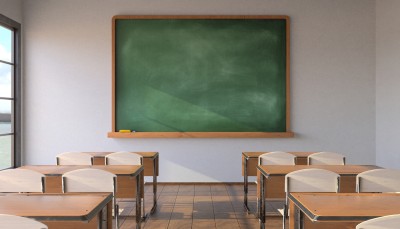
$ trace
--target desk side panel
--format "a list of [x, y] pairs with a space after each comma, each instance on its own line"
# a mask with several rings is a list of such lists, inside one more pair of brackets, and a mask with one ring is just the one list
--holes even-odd
[[[247, 163], [247, 175], [250, 176], [257, 176], [257, 172], [258, 158], [248, 158]], [[242, 177], [244, 174], [244, 162], [245, 158], [246, 157], [242, 156]]]
[[[119, 198], [136, 198], [136, 177], [130, 176], [118, 176], [117, 179], [117, 184], [116, 197]], [[142, 193], [142, 197], [143, 197], [144, 191], [144, 183], [142, 183], [141, 186]], [[144, 180], [143, 177], [143, 173], [141, 173], [140, 176], [142, 176], [142, 181]]]

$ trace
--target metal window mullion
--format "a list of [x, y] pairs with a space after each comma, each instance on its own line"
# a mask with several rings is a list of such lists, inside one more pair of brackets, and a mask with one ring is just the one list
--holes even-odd
[[0, 137], [5, 136], [11, 136], [15, 134], [13, 133], [2, 133], [4, 134], [0, 134]]
[[7, 64], [12, 66], [16, 65], [14, 63], [2, 60], [0, 60], [0, 63]]

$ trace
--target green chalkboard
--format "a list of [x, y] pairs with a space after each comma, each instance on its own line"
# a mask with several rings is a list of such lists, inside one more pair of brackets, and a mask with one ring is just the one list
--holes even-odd
[[289, 82], [288, 18], [284, 16], [280, 17], [245, 16], [191, 17], [167, 16], [163, 17], [131, 16], [115, 16], [113, 20], [113, 68], [114, 96], [113, 131], [117, 132], [122, 129], [128, 129], [140, 132], [288, 132], [289, 108], [288, 96]]

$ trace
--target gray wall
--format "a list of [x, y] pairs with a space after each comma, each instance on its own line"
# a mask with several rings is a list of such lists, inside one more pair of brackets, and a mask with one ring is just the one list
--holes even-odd
[[[280, 0], [201, 0], [112, 0], [70, 0], [66, 1], [44, 0], [28, 0], [23, 3], [24, 29], [25, 113], [24, 159], [26, 164], [54, 164], [56, 154], [66, 151], [114, 151], [119, 150], [160, 152], [160, 182], [219, 182], [241, 181], [241, 152], [281, 150], [294, 151], [334, 151], [346, 154], [348, 163], [375, 164], [375, 0]], [[203, 14], [288, 15], [291, 19], [291, 94], [292, 110], [291, 121], [296, 137], [288, 139], [110, 139], [105, 136], [111, 129], [111, 17], [119, 14], [186, 14], [190, 15]]]
[[383, 1], [376, 1], [376, 25], [377, 29], [376, 34], [376, 120], [377, 126], [376, 141], [377, 147], [376, 152], [377, 164], [385, 167], [400, 168], [400, 77], [400, 22], [400, 1], [394, 0], [385, 0]]
[[22, 1], [20, 0], [0, 0], [0, 14], [2, 14], [7, 17], [12, 19], [20, 23], [22, 22]]

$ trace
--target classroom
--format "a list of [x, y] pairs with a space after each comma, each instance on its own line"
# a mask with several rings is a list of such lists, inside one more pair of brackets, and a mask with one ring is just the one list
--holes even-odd
[[[158, 189], [159, 195], [169, 185], [171, 190], [185, 184], [182, 193], [193, 191], [198, 184], [206, 185], [213, 184], [222, 185], [227, 193], [240, 192], [239, 202], [243, 203], [242, 153], [282, 151], [289, 152], [336, 152], [345, 155], [346, 164], [361, 165], [373, 165], [390, 169], [400, 169], [400, 145], [398, 140], [400, 125], [400, 106], [398, 102], [400, 80], [397, 76], [400, 72], [396, 59], [400, 59], [400, 1], [386, 0], [196, 0], [0, 0], [0, 15], [20, 24], [20, 60], [18, 64], [19, 71], [15, 93], [16, 112], [12, 112], [13, 123], [19, 127], [12, 132], [9, 127], [0, 127], [0, 170], [27, 165], [56, 165], [56, 155], [65, 152], [158, 152]], [[118, 15], [157, 16], [161, 15], [210, 16], [234, 15], [239, 16], [288, 16], [290, 38], [288, 42], [290, 53], [287, 63], [290, 67], [289, 113], [290, 129], [294, 136], [278, 137], [155, 137], [138, 138], [113, 137], [108, 134], [114, 131], [113, 58], [113, 18]], [[0, 60], [0, 126], [12, 107], [5, 90], [8, 82], [1, 66], [7, 64]], [[214, 216], [211, 228], [259, 228], [259, 220], [254, 216], [251, 223], [241, 223], [239, 219], [221, 217], [225, 223], [217, 224], [218, 217]], [[256, 175], [249, 177], [250, 188], [249, 197], [250, 209], [256, 210]], [[141, 227], [148, 228], [197, 228], [191, 224], [180, 227], [169, 222], [169, 227], [164, 224], [149, 224], [152, 220], [151, 214]], [[152, 198], [151, 188], [147, 187], [155, 178], [144, 174], [145, 196]], [[146, 198], [146, 211], [151, 208], [152, 201]], [[0, 46], [0, 59], [8, 51]], [[282, 227], [280, 218], [275, 220], [279, 226], [266, 228]], [[122, 228], [131, 226], [122, 222]], [[192, 223], [195, 217], [189, 217]]]

